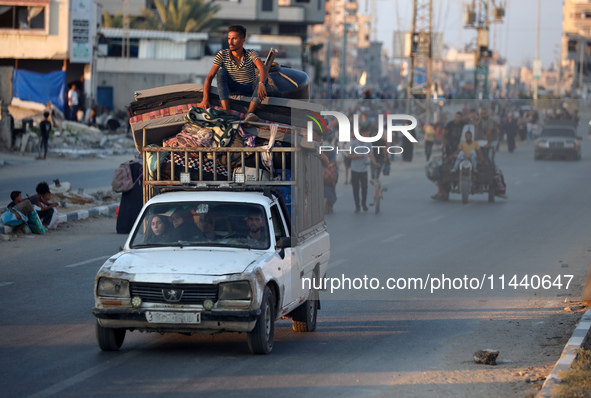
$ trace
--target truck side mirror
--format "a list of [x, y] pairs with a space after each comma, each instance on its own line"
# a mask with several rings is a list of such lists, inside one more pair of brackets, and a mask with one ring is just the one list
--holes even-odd
[[282, 249], [289, 248], [293, 247], [292, 238], [290, 237], [280, 237], [278, 241], [278, 247]]

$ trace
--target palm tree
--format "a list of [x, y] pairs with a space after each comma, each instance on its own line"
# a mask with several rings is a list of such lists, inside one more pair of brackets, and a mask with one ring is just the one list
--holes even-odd
[[105, 28], [122, 28], [123, 24], [123, 17], [121, 13], [117, 12], [113, 15], [111, 15], [104, 11], [103, 15], [103, 19], [102, 26]]
[[220, 5], [212, 5], [212, 3], [205, 3], [204, 0], [169, 0], [166, 7], [161, 0], [155, 0], [156, 11], [143, 8], [141, 12], [145, 19], [143, 23], [137, 27], [143, 29], [185, 32], [196, 32], [211, 31], [217, 28], [222, 22], [214, 19], [215, 15], [220, 9]]

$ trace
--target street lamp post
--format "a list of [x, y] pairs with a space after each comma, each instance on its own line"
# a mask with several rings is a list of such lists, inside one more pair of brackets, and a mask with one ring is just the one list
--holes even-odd
[[540, 27], [541, 5], [541, 0], [538, 0], [537, 19], [537, 26], [536, 43], [535, 58], [533, 66], [533, 77], [534, 89], [533, 98], [536, 102], [538, 98], [538, 85], [541, 73], [541, 62], [539, 58]]

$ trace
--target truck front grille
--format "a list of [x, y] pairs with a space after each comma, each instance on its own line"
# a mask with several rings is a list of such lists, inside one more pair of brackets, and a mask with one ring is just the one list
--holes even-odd
[[139, 296], [143, 302], [154, 303], [177, 304], [197, 304], [201, 305], [205, 300], [210, 299], [216, 302], [218, 295], [218, 286], [210, 284], [177, 284], [153, 283], [131, 282], [130, 285], [131, 297]]

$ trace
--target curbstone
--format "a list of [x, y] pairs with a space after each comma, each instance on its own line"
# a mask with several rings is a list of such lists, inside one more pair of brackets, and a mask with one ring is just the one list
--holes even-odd
[[564, 348], [560, 358], [545, 381], [536, 397], [539, 398], [552, 398], [552, 389], [562, 382], [557, 372], [568, 370], [571, 366], [576, 357], [576, 351], [585, 343], [587, 334], [591, 328], [591, 309], [587, 309], [581, 318], [571, 337]]
[[[72, 221], [88, 219], [90, 217], [98, 216], [103, 215], [115, 214], [117, 205], [119, 207], [119, 203], [109, 205], [101, 206], [89, 209], [84, 209], [70, 212], [58, 215], [58, 219], [60, 223], [70, 222]], [[7, 234], [13, 232], [13, 227], [5, 225], [0, 225], [0, 234]]]

